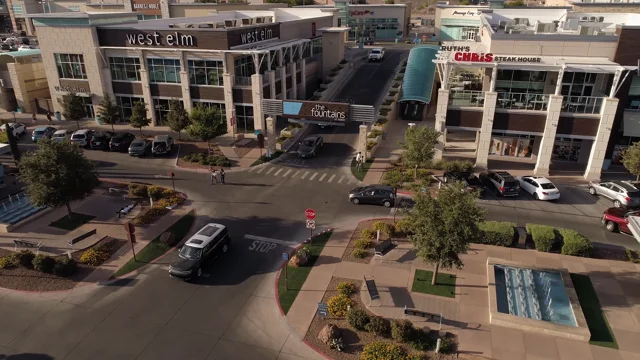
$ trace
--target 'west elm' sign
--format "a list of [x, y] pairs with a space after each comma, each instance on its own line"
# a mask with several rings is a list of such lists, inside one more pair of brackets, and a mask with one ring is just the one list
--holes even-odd
[[190, 47], [196, 46], [195, 38], [191, 35], [187, 35], [176, 32], [169, 34], [163, 36], [157, 32], [154, 32], [150, 34], [145, 34], [141, 33], [137, 34], [126, 34], [127, 45], [152, 46], [167, 46]]

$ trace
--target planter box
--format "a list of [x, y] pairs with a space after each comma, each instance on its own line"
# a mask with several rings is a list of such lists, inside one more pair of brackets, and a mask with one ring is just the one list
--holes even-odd
[[331, 84], [332, 83], [327, 84], [324, 83], [320, 84], [320, 88], [323, 89], [328, 89]]
[[372, 125], [372, 130], [384, 131], [384, 125], [385, 125], [387, 124], [381, 125], [376, 124]]
[[292, 137], [301, 129], [299, 128], [294, 128], [291, 130], [287, 130], [285, 129], [281, 130], [280, 135], [281, 136], [285, 136], [290, 135], [288, 136]]
[[384, 109], [391, 110], [392, 104], [384, 105], [384, 104], [380, 106], [380, 109]]
[[285, 142], [280, 143], [276, 143], [276, 149], [282, 151], [287, 150], [291, 145], [293, 141], [293, 138], [289, 138], [284, 141]]

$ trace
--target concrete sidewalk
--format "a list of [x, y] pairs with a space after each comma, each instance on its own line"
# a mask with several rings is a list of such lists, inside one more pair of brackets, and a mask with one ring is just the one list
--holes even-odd
[[363, 180], [363, 183], [368, 184], [379, 184], [384, 173], [388, 168], [391, 162], [399, 159], [402, 152], [400, 144], [404, 139], [404, 135], [408, 126], [406, 121], [398, 119], [394, 119], [389, 122], [384, 134], [383, 139], [375, 154], [374, 159]]

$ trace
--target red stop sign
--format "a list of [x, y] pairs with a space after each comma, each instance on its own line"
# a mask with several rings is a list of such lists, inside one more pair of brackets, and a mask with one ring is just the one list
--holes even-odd
[[308, 220], [312, 220], [315, 219], [316, 215], [316, 214], [315, 210], [309, 208], [305, 210], [305, 215]]

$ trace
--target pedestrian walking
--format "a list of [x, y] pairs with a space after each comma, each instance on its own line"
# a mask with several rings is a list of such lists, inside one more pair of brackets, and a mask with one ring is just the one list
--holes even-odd
[[217, 170], [212, 167], [210, 168], [211, 174], [211, 184], [216, 184], [218, 183], [218, 179], [217, 177], [218, 173]]
[[37, 120], [37, 117], [35, 113], [33, 113], [32, 116], [32, 123], [35, 124]]
[[221, 184], [225, 184], [225, 172], [223, 168], [220, 168], [220, 182]]
[[48, 121], [48, 125], [52, 125], [52, 119], [51, 112], [47, 112], [47, 116], [46, 116]]
[[361, 152], [358, 152], [356, 156], [356, 169], [357, 171], [361, 171], [362, 169], [362, 157]]

